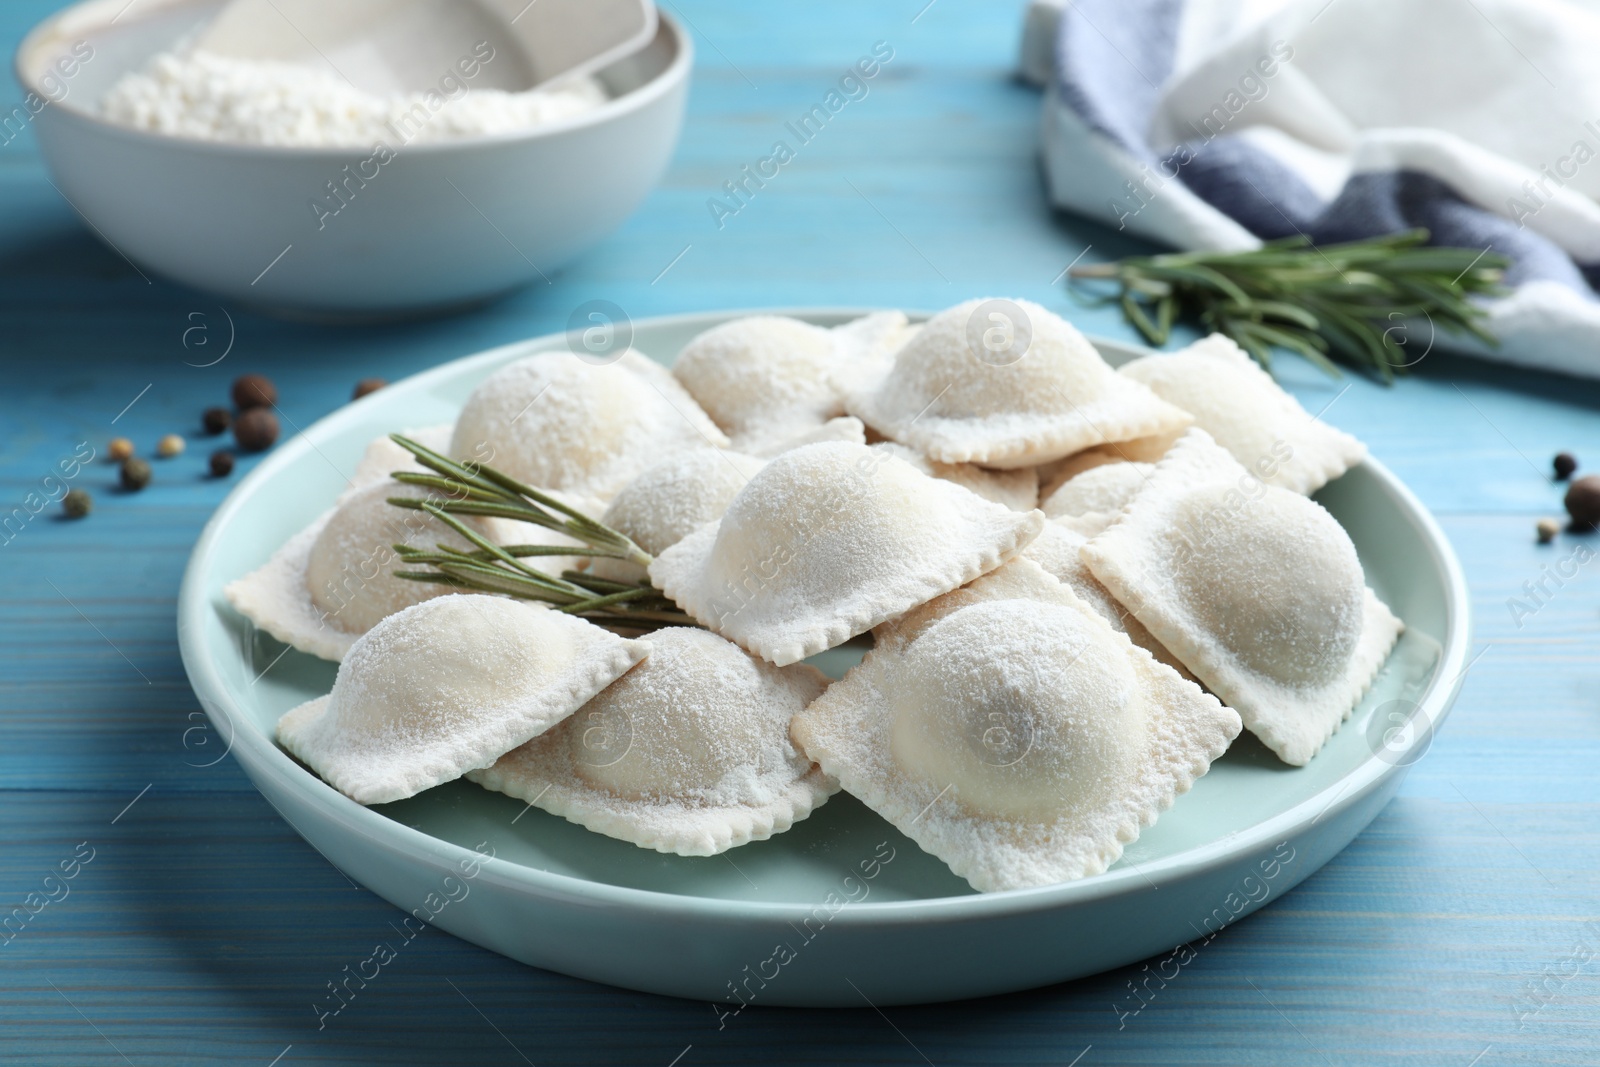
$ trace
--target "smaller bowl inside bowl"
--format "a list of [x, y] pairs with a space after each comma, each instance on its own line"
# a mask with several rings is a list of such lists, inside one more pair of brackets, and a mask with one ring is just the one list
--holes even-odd
[[691, 41], [665, 14], [653, 43], [596, 75], [612, 99], [591, 112], [519, 132], [438, 140], [394, 139], [364, 148], [278, 147], [169, 136], [117, 125], [99, 116], [100, 100], [118, 79], [184, 39], [215, 13], [219, 0], [170, 0], [141, 6], [120, 19], [127, 0], [94, 0], [67, 8], [36, 27], [20, 45], [14, 65], [29, 98], [27, 111], [58, 187], [100, 235], [143, 268], [218, 295], [274, 310], [311, 315], [408, 315], [480, 301], [547, 276], [621, 224], [664, 173], [680, 132], [692, 58]]

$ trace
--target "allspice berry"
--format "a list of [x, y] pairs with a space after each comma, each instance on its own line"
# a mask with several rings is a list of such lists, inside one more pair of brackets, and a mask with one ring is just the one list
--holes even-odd
[[152, 472], [150, 465], [146, 460], [136, 457], [129, 457], [123, 462], [120, 473], [120, 480], [123, 487], [130, 491], [139, 491], [146, 487], [151, 480]]
[[232, 418], [230, 411], [226, 408], [218, 406], [209, 408], [204, 411], [202, 417], [202, 424], [206, 433], [214, 436], [225, 432], [231, 424]]
[[184, 451], [185, 443], [181, 436], [174, 434], [167, 434], [159, 440], [156, 451], [158, 456], [162, 458], [170, 458], [180, 454]]
[[65, 495], [62, 501], [63, 510], [67, 517], [75, 519], [87, 516], [92, 510], [92, 498], [89, 493], [80, 488], [73, 488]]
[[1553, 467], [1556, 480], [1563, 481], [1570, 477], [1577, 470], [1578, 462], [1575, 456], [1568, 452], [1562, 452], [1555, 455], [1553, 462]]
[[219, 450], [212, 454], [209, 461], [209, 467], [211, 475], [218, 478], [226, 477], [232, 473], [235, 463], [235, 456], [227, 450]]
[[275, 415], [266, 407], [254, 407], [242, 411], [234, 422], [233, 429], [234, 437], [240, 448], [252, 452], [262, 451], [270, 447], [275, 443], [280, 431], [279, 423]]
[[1571, 484], [1565, 496], [1565, 506], [1571, 519], [1572, 529], [1587, 531], [1600, 526], [1600, 476], [1590, 475], [1575, 480]]
[[1541, 544], [1552, 543], [1560, 531], [1560, 523], [1555, 519], [1546, 517], [1539, 520], [1536, 525], [1537, 540]]
[[358, 400], [385, 387], [389, 383], [381, 378], [363, 378], [356, 383], [352, 395], [352, 400]]
[[111, 460], [119, 463], [134, 455], [134, 446], [130, 439], [119, 437], [110, 441], [107, 451]]
[[242, 411], [260, 407], [267, 407], [276, 403], [278, 396], [275, 386], [270, 379], [258, 374], [249, 374], [238, 377], [233, 383], [231, 394], [235, 405]]

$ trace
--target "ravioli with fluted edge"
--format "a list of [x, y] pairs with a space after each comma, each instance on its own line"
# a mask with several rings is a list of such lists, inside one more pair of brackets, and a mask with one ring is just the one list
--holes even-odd
[[1195, 423], [1246, 467], [1254, 471], [1265, 483], [1309, 495], [1365, 458], [1366, 447], [1355, 438], [1328, 425], [1308, 412], [1229, 337], [1214, 333], [1176, 353], [1150, 355], [1125, 364], [1118, 373], [1143, 384], [1169, 402], [1193, 415]]
[[1403, 625], [1366, 585], [1363, 570], [1347, 532], [1320, 505], [1293, 491], [1266, 484], [1199, 429], [1192, 429], [1172, 447], [1118, 521], [1083, 547], [1081, 555], [1093, 573], [1192, 673], [1241, 715], [1246, 726], [1286, 763], [1302, 766], [1317, 753], [1353, 710], [1400, 636]]
[[973, 318], [988, 301], [974, 300], [939, 313], [897, 351], [891, 366], [873, 383], [859, 385], [846, 396], [846, 409], [878, 432], [942, 463], [970, 463], [1003, 470], [1041, 465], [1095, 445], [1180, 431], [1193, 419], [1137, 382], [1115, 373], [1078, 330], [1049, 310], [1028, 301], [1004, 302], [1026, 319], [1026, 348], [1020, 353], [993, 354], [973, 340]]
[[672, 452], [691, 448], [726, 447], [729, 440], [664, 366], [631, 349], [602, 365], [588, 363], [567, 352], [544, 352], [517, 360], [495, 371], [469, 396], [455, 424], [448, 455], [459, 463], [491, 466], [531, 486], [607, 500], [639, 473]]
[[789, 720], [827, 688], [827, 678], [809, 665], [774, 667], [710, 632], [691, 628], [665, 628], [649, 636], [650, 655], [582, 707], [574, 716], [467, 778], [600, 833], [658, 851], [688, 856], [712, 855], [783, 832], [818, 808], [839, 787], [795, 747], [788, 736]]
[[356, 642], [342, 662], [331, 693], [285, 712], [277, 726], [277, 741], [331, 785], [361, 804], [392, 803], [485, 766], [566, 718], [649, 653], [648, 643], [620, 638], [599, 627], [546, 607], [492, 596], [450, 595], [419, 603], [385, 619]]
[[652, 582], [700, 623], [780, 666], [820, 653], [1010, 560], [1037, 535], [1045, 519], [1038, 511], [1016, 512], [952, 483], [927, 476], [896, 456], [851, 444], [826, 442], [787, 452], [768, 463], [734, 498], [723, 515], [663, 552], [648, 569]]
[[1053, 884], [1102, 872], [1223, 753], [1241, 728], [1238, 715], [1113, 630], [1096, 611], [1030, 561], [1022, 559], [922, 608], [883, 634], [875, 650], [796, 718], [790, 730], [802, 750], [853, 794], [982, 892]]

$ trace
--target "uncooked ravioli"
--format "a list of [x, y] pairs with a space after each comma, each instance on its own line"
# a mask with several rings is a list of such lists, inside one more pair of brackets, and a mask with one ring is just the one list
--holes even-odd
[[1039, 504], [1048, 517], [1081, 516], [1094, 513], [1115, 514], [1137, 493], [1154, 467], [1147, 463], [1113, 462], [1094, 466], [1064, 482]]
[[1100, 873], [1222, 754], [1241, 728], [1237, 715], [1118, 634], [1094, 610], [1032, 563], [1013, 564], [927, 605], [890, 628], [867, 658], [796, 718], [790, 731], [803, 751], [850, 792], [983, 892], [1052, 884]]
[[826, 688], [828, 679], [806, 664], [775, 668], [712, 633], [692, 628], [666, 628], [650, 634], [651, 656], [587, 703], [571, 718], [467, 778], [596, 831], [646, 848], [689, 856], [708, 856], [785, 831], [823, 803], [838, 786], [796, 748], [787, 734], [790, 721]]
[[[223, 592], [233, 606], [261, 629], [297, 649], [325, 659], [340, 661], [358, 637], [384, 618], [404, 608], [451, 591], [450, 585], [401, 579], [394, 573], [405, 568], [393, 547], [396, 543], [427, 550], [438, 544], [469, 550], [474, 547], [443, 523], [421, 511], [388, 504], [390, 498], [443, 498], [430, 490], [385, 479], [346, 492], [331, 509], [287, 541], [264, 565], [226, 586]], [[580, 547], [579, 542], [562, 534], [520, 522], [494, 517], [460, 516], [462, 522], [493, 543], [503, 546], [528, 543]], [[537, 564], [554, 576], [581, 565], [581, 557], [542, 557]]]
[[987, 499], [1018, 511], [1030, 511], [1039, 505], [1037, 471], [1033, 468], [1004, 471], [989, 470], [972, 464], [950, 464], [933, 461], [915, 450], [890, 440], [870, 445], [873, 449], [887, 452], [904, 460], [925, 474], [958, 484]]
[[531, 486], [607, 500], [639, 473], [673, 452], [691, 448], [727, 446], [727, 438], [664, 367], [630, 350], [611, 363], [597, 366], [566, 352], [546, 352], [515, 361], [492, 374], [469, 397], [454, 428], [449, 455], [458, 462], [488, 465]]
[[1308, 495], [1362, 461], [1367, 450], [1359, 441], [1312, 416], [1240, 347], [1224, 335], [1213, 334], [1177, 353], [1150, 355], [1123, 365], [1119, 374], [1145, 385], [1167, 401], [1192, 414], [1197, 425], [1266, 483]]
[[1175, 444], [1117, 522], [1083, 546], [1082, 557], [1093, 573], [1193, 674], [1241, 715], [1246, 726], [1288, 764], [1303, 765], [1315, 755], [1355, 708], [1404, 627], [1366, 585], [1362, 567], [1347, 532], [1321, 506], [1290, 490], [1267, 485], [1199, 429], [1193, 429]]
[[[616, 495], [599, 518], [602, 523], [624, 534], [648, 554], [658, 555], [701, 526], [720, 517], [739, 490], [764, 466], [766, 461], [731, 450], [705, 448], [683, 451], [645, 470]], [[591, 574], [604, 579], [631, 583], [648, 581], [644, 568], [630, 561], [595, 556], [588, 567]]]
[[[1012, 469], [1043, 464], [1099, 444], [1174, 432], [1190, 424], [1191, 417], [1127, 377], [1117, 375], [1076, 328], [1043, 307], [1027, 301], [1001, 302], [973, 300], [937, 314], [897, 352], [892, 365], [877, 382], [848, 393], [846, 408], [873, 429], [940, 462]], [[1025, 350], [993, 352], [979, 346], [985, 304], [1005, 304], [1008, 314], [1027, 320], [1015, 325], [1014, 344]]]
[[767, 464], [735, 497], [720, 520], [707, 524], [658, 556], [649, 571], [653, 583], [702, 624], [778, 665], [789, 664], [834, 646], [1006, 562], [1035, 537], [1045, 521], [1041, 512], [1015, 512], [947, 481], [931, 478], [894, 456], [853, 444], [825, 443], [786, 452]]
[[417, 604], [383, 620], [353, 645], [340, 668], [331, 693], [286, 712], [277, 726], [278, 742], [333, 786], [361, 804], [400, 800], [484, 766], [563, 720], [649, 653], [649, 644], [623, 639], [587, 622], [542, 606], [491, 596], [451, 595]]

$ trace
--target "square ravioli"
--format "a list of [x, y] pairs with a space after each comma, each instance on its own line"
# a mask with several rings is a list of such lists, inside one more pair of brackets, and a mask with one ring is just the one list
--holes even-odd
[[493, 596], [449, 595], [420, 603], [385, 619], [355, 643], [339, 670], [331, 693], [291, 709], [280, 718], [276, 733], [281, 745], [335, 788], [360, 804], [376, 804], [401, 800], [482, 767], [565, 719], [648, 654], [649, 644], [618, 637], [590, 623], [548, 608]]
[[658, 630], [649, 637], [650, 656], [593, 698], [571, 718], [466, 778], [602, 834], [661, 852], [707, 857], [787, 830], [825, 802], [839, 787], [794, 746], [788, 735], [789, 721], [827, 687], [827, 678], [807, 664], [773, 667], [708, 631], [678, 627]]
[[1286, 763], [1299, 766], [1310, 760], [1349, 716], [1396, 642], [1404, 626], [1366, 585], [1363, 570], [1348, 534], [1323, 507], [1293, 491], [1266, 484], [1199, 429], [1192, 429], [1173, 446], [1116, 522], [1083, 546], [1082, 557], [1098, 580], [1174, 655], [1213, 692], [1239, 712], [1246, 726]]
[[1147, 386], [1163, 399], [1192, 414], [1197, 426], [1268, 484], [1309, 495], [1363, 460], [1367, 450], [1361, 442], [1312, 416], [1237, 344], [1221, 334], [1213, 334], [1176, 353], [1146, 356], [1124, 365], [1118, 373]]
[[1056, 884], [1102, 872], [1223, 753], [1241, 728], [1238, 715], [1119, 634], [1093, 609], [1031, 562], [1022, 560], [930, 604], [882, 631], [878, 647], [795, 719], [790, 732], [803, 751], [849, 791], [982, 892]]
[[1028, 301], [974, 300], [940, 312], [898, 350], [891, 365], [873, 383], [860, 385], [846, 396], [846, 408], [874, 430], [941, 463], [973, 463], [989, 468], [1012, 469], [1040, 465], [1100, 444], [1178, 432], [1193, 422], [1190, 416], [1130, 378], [1116, 374], [1078, 330], [1051, 311]]
[[1023, 549], [1038, 534], [1045, 520], [1039, 511], [1015, 512], [948, 481], [929, 477], [894, 455], [849, 443], [823, 443], [790, 451], [769, 462], [732, 500], [721, 519], [707, 524], [660, 554], [648, 569], [652, 582], [698, 622], [781, 667], [834, 646], [1003, 564]]

